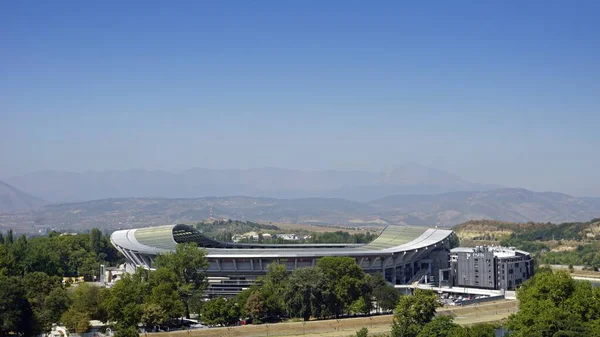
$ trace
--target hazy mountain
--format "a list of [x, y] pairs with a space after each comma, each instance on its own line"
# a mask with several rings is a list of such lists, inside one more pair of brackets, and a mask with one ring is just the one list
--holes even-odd
[[178, 173], [163, 171], [133, 170], [123, 171], [92, 171], [81, 173], [50, 171], [42, 171], [6, 179], [9, 183], [23, 190], [53, 202], [67, 202], [109, 198], [138, 197], [193, 198], [211, 196], [239, 195], [281, 198], [298, 198], [315, 197], [342, 198], [358, 201], [367, 201], [393, 194], [431, 194], [467, 190], [488, 190], [499, 186], [472, 183], [459, 177], [443, 171], [414, 164], [409, 164], [397, 168], [389, 172], [339, 171], [334, 170], [308, 171], [272, 168], [265, 168], [242, 170], [220, 170], [196, 168]]
[[4, 182], [0, 181], [0, 212], [12, 212], [26, 210], [38, 207], [44, 204], [44, 201], [38, 198], [28, 194]]
[[15, 215], [0, 215], [0, 226], [31, 230], [46, 227], [88, 229], [93, 227], [112, 228], [123, 228], [205, 220], [210, 217], [269, 222], [343, 224], [355, 225], [376, 224], [453, 225], [476, 219], [487, 219], [520, 222], [547, 222], [586, 221], [600, 217], [600, 198], [580, 198], [558, 193], [547, 192], [539, 193], [521, 189], [499, 189], [485, 192], [458, 192], [435, 195], [408, 195], [392, 196], [365, 203], [329, 198], [280, 199], [238, 196], [234, 197], [212, 197], [185, 199], [140, 198], [106, 199], [77, 203], [47, 205], [41, 209]]
[[523, 189], [507, 189], [478, 192], [457, 192], [434, 195], [403, 195], [391, 196], [370, 202], [372, 206], [377, 208], [380, 215], [392, 221], [404, 221], [422, 223], [458, 224], [469, 220], [486, 219], [520, 222], [534, 221], [539, 222], [552, 222], [557, 223], [569, 221], [585, 221], [597, 217], [600, 213], [600, 198], [579, 198], [560, 193], [548, 192], [534, 192]]

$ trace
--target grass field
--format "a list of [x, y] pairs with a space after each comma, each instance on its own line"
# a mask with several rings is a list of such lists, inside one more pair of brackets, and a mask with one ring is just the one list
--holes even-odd
[[330, 232], [343, 231], [351, 233], [349, 234], [361, 233], [365, 233], [368, 231], [374, 233], [378, 233], [383, 230], [385, 226], [373, 226], [361, 227], [361, 229], [355, 229], [356, 227], [347, 226], [350, 228], [346, 228], [345, 226], [320, 226], [308, 224], [299, 224], [277, 223], [271, 223], [274, 225], [279, 227], [283, 230], [287, 230], [291, 231], [298, 230], [304, 230], [312, 232], [320, 232], [318, 233]]
[[[368, 317], [348, 318], [337, 320], [318, 320], [314, 321], [243, 326], [224, 328], [214, 328], [202, 330], [182, 331], [166, 333], [153, 333], [147, 335], [155, 337], [234, 337], [232, 336], [255, 337], [263, 336], [276, 337], [297, 336], [318, 337], [316, 336], [343, 337], [351, 336], [360, 328], [365, 327], [369, 329], [370, 334], [381, 334], [389, 332], [393, 318], [392, 314]], [[438, 315], [448, 315], [453, 317], [456, 323], [463, 325], [470, 325], [487, 322], [499, 322], [505, 319], [511, 314], [517, 311], [519, 302], [512, 300], [498, 301], [460, 307], [447, 307], [438, 309]]]

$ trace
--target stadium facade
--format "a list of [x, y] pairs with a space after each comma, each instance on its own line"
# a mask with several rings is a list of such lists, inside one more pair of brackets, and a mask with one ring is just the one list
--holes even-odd
[[455, 234], [450, 230], [403, 226], [387, 226], [374, 241], [366, 244], [272, 244], [220, 242], [205, 236], [193, 227], [179, 224], [173, 225], [115, 231], [111, 236], [111, 243], [128, 259], [128, 267], [131, 272], [139, 267], [151, 268], [155, 255], [174, 251], [177, 244], [191, 242], [206, 250], [209, 263], [207, 274], [209, 278], [208, 295], [233, 295], [248, 287], [260, 276], [265, 274], [270, 263], [278, 262], [286, 265], [289, 271], [299, 268], [314, 266], [319, 258], [327, 256], [346, 256], [354, 258], [364, 271], [372, 274], [380, 271], [391, 284], [410, 284], [426, 278], [433, 282], [440, 270], [449, 268], [450, 239]]

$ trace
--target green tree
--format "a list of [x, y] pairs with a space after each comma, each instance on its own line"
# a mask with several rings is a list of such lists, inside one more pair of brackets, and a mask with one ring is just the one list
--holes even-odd
[[234, 300], [228, 300], [222, 297], [218, 297], [209, 301], [205, 303], [202, 308], [202, 319], [206, 324], [213, 325], [222, 325], [224, 326], [233, 324], [239, 321], [239, 316], [240, 312]]
[[507, 325], [511, 332], [511, 336], [519, 337], [524, 336], [532, 336], [547, 337], [572, 334], [577, 335], [590, 335], [588, 330], [593, 328], [595, 321], [600, 320], [600, 290], [592, 287], [590, 282], [574, 281], [567, 272], [543, 272], [536, 275], [521, 286], [517, 293], [519, 301], [519, 312], [510, 317]]
[[141, 304], [144, 302], [144, 296], [149, 293], [149, 286], [147, 282], [148, 273], [144, 270], [140, 269], [134, 274], [130, 275], [124, 275], [110, 290], [109, 295], [104, 303], [110, 321], [116, 322], [116, 327], [118, 331], [126, 331], [126, 329], [131, 327], [135, 328], [141, 320], [142, 312]]
[[288, 274], [286, 264], [274, 263], [270, 263], [267, 268], [267, 273], [260, 281], [260, 291], [265, 304], [266, 316], [276, 316], [283, 315], [285, 311], [284, 293], [288, 283]]
[[492, 324], [484, 323], [479, 323], [481, 324], [476, 324], [467, 329], [469, 333], [468, 336], [471, 337], [494, 337], [495, 335], [495, 329], [493, 325]]
[[12, 229], [9, 229], [5, 238], [4, 239], [5, 244], [8, 246], [12, 245], [14, 241], [14, 234]]
[[185, 314], [189, 319], [190, 313], [190, 306], [194, 306], [194, 301], [199, 301], [205, 286], [205, 271], [208, 267], [208, 261], [206, 257], [206, 251], [198, 248], [195, 243], [177, 244], [176, 252], [158, 255], [155, 260], [155, 266], [157, 270], [163, 268], [169, 271], [175, 276], [174, 283], [180, 299], [185, 307]]
[[362, 328], [358, 331], [357, 331], [355, 336], [358, 337], [368, 337], [368, 329], [364, 327]]
[[418, 333], [417, 337], [451, 337], [463, 335], [466, 336], [468, 332], [457, 324], [453, 322], [452, 317], [448, 316], [440, 316], [434, 318], [429, 322], [423, 326], [422, 330]]
[[141, 309], [142, 313], [141, 317], [141, 321], [148, 330], [155, 326], [163, 324], [167, 321], [168, 317], [164, 309], [160, 305], [153, 303], [144, 303]]
[[402, 296], [395, 310], [391, 336], [394, 337], [413, 337], [417, 336], [425, 324], [429, 323], [435, 315], [436, 309], [439, 305], [436, 294], [433, 291], [416, 289], [413, 296]]
[[63, 289], [60, 278], [55, 276], [49, 276], [41, 272], [34, 272], [25, 275], [22, 281], [24, 288], [26, 292], [26, 296], [32, 308], [36, 323], [34, 327], [35, 332], [40, 333], [49, 330], [52, 323], [59, 322], [62, 315], [68, 308], [69, 300], [65, 289]]
[[353, 314], [368, 314], [368, 310], [366, 302], [364, 298], [365, 297], [360, 297], [352, 303], [349, 308], [350, 312]]
[[105, 300], [107, 296], [107, 289], [86, 283], [82, 283], [73, 289], [71, 296], [71, 308], [75, 309], [78, 312], [82, 312], [87, 313], [90, 318], [95, 320], [106, 321], [108, 317], [105, 306]]
[[74, 332], [80, 334], [86, 332], [90, 327], [89, 323], [90, 319], [89, 313], [84, 311], [85, 312], [79, 311], [72, 306], [68, 311], [63, 314], [62, 320], [65, 325], [69, 330], [69, 331]]
[[139, 333], [136, 327], [131, 326], [129, 327], [125, 327], [118, 329], [115, 333], [115, 337], [139, 337], [140, 334]]
[[400, 296], [399, 292], [391, 285], [387, 282], [381, 273], [377, 273], [369, 279], [370, 286], [371, 286], [374, 298], [378, 306], [381, 310], [386, 311], [393, 310], [398, 303]]
[[307, 321], [311, 316], [316, 317], [323, 317], [323, 312], [324, 300], [322, 291], [324, 287], [324, 276], [321, 270], [316, 268], [302, 268], [296, 270], [291, 274], [288, 285], [283, 297], [287, 305], [287, 309], [292, 317], [300, 317]]
[[30, 305], [26, 297], [26, 292], [19, 279], [14, 277], [10, 277], [0, 274], [0, 336], [5, 336], [15, 334], [21, 334], [27, 336], [33, 334], [34, 320], [33, 313]]
[[178, 318], [185, 314], [185, 310], [184, 303], [182, 302], [177, 289], [177, 276], [171, 271], [167, 269], [161, 268], [149, 274], [149, 277], [151, 292], [147, 295], [145, 300], [146, 304], [155, 304], [159, 306], [166, 317], [167, 318]]
[[100, 253], [101, 253], [103, 248], [102, 237], [102, 233], [99, 229], [95, 228], [94, 227], [91, 231], [89, 236], [90, 240], [90, 249], [92, 253], [96, 256]]
[[365, 288], [366, 280], [364, 272], [356, 262], [355, 258], [347, 257], [322, 257], [317, 262], [317, 267], [323, 272], [325, 280], [325, 285], [324, 294], [325, 300], [328, 305], [328, 311], [337, 317], [353, 302], [363, 295]]

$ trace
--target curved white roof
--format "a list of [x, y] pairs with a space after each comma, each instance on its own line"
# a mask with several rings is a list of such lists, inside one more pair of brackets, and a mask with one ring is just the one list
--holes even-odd
[[132, 251], [153, 255], [175, 250], [177, 243], [190, 242], [196, 242], [198, 246], [206, 249], [209, 258], [222, 258], [301, 257], [350, 256], [393, 255], [399, 253], [428, 248], [444, 241], [454, 233], [450, 230], [430, 229], [421, 227], [399, 226], [387, 226], [378, 237], [370, 243], [362, 245], [350, 244], [283, 244], [276, 245], [258, 244], [240, 244], [216, 241], [203, 235], [191, 226], [182, 225], [164, 226], [115, 231], [111, 236], [111, 244]]

